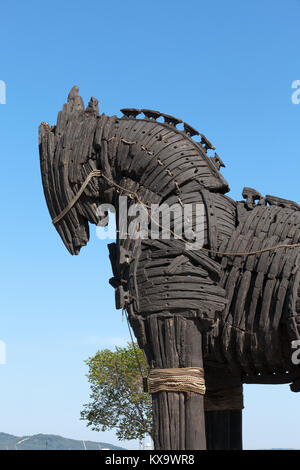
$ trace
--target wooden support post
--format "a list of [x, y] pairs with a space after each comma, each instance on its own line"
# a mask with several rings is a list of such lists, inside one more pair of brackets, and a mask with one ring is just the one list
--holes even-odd
[[[243, 386], [241, 382], [241, 377], [232, 375], [229, 369], [218, 375], [216, 369], [206, 371], [207, 379], [207, 388], [205, 398], [205, 412], [206, 432], [207, 446], [208, 450], [242, 450], [242, 422], [243, 396]], [[219, 387], [222, 381], [224, 386], [226, 384], [225, 388]]]
[[[204, 405], [203, 395], [195, 393], [161, 391], [152, 395], [153, 402], [154, 436], [155, 450], [202, 450], [206, 448]], [[148, 342], [151, 346], [151, 350], [147, 353], [149, 362], [154, 368], [165, 369], [163, 368], [203, 367], [201, 333], [198, 326], [198, 320], [194, 318], [186, 318], [182, 315], [160, 314], [153, 314], [148, 317], [145, 323]]]
[[206, 411], [205, 414], [206, 429], [207, 449], [210, 450], [242, 450], [242, 410], [221, 410], [217, 411]]

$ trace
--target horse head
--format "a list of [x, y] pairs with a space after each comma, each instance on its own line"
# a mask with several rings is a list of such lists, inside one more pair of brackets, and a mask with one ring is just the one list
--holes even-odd
[[41, 170], [43, 184], [46, 201], [53, 222], [65, 245], [71, 254], [78, 254], [82, 246], [86, 245], [89, 239], [89, 222], [96, 224], [98, 220], [97, 215], [97, 205], [104, 201], [104, 194], [106, 187], [106, 182], [98, 177], [101, 169], [101, 162], [99, 156], [100, 149], [94, 142], [95, 131], [100, 119], [98, 105], [98, 101], [92, 97], [86, 109], [82, 99], [78, 93], [78, 87], [74, 86], [68, 96], [68, 102], [64, 104], [63, 108], [58, 114], [57, 124], [51, 127], [44, 121], [39, 128], [39, 143]]

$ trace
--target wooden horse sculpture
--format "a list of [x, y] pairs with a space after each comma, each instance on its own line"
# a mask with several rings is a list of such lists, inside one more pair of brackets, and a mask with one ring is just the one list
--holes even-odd
[[[264, 197], [251, 188], [243, 188], [244, 201], [237, 202], [224, 195], [230, 190], [219, 170], [223, 163], [217, 154], [208, 156], [214, 148], [203, 134], [197, 141], [197, 131], [179, 119], [153, 110], [123, 109], [121, 118], [98, 113], [98, 100], [92, 97], [86, 109], [77, 87], [73, 87], [55, 125], [50, 128], [46, 122], [41, 124], [39, 134], [42, 180], [46, 199], [53, 223], [71, 254], [76, 254], [89, 241], [89, 223], [101, 224], [97, 208], [103, 203], [112, 204], [116, 209], [117, 231], [116, 242], [108, 246], [114, 276], [110, 281], [116, 292], [117, 308], [125, 308], [139, 345], [144, 351], [151, 370], [148, 385], [153, 398], [154, 439], [155, 449], [242, 449], [242, 435], [243, 383], [290, 383], [293, 391], [300, 391], [300, 369], [292, 360], [293, 346], [299, 338], [300, 325], [300, 259], [299, 255], [300, 211], [296, 203], [270, 196]], [[184, 237], [140, 237], [126, 236], [128, 228], [120, 227], [119, 217], [124, 209], [129, 210], [138, 203], [148, 212], [151, 204], [184, 207], [190, 204], [199, 204], [205, 208], [202, 226], [202, 246], [187, 247]], [[126, 197], [126, 207], [120, 208], [120, 196]], [[174, 234], [175, 220], [168, 235]], [[161, 234], [164, 225], [158, 223]]]

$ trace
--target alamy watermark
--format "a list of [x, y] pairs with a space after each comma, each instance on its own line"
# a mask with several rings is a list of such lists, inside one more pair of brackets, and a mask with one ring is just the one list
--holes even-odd
[[300, 340], [295, 340], [291, 342], [291, 345], [292, 349], [295, 349], [291, 357], [291, 360], [294, 365], [299, 365], [300, 363]]
[[0, 340], [0, 365], [5, 365], [6, 363], [6, 345], [4, 341]]
[[291, 99], [293, 104], [299, 104], [300, 102], [300, 80], [293, 80], [291, 88], [296, 90], [292, 93]]
[[0, 104], [6, 104], [6, 83], [4, 81], [0, 80]]
[[[119, 239], [159, 239], [163, 240], [176, 239], [180, 239], [185, 242], [185, 249], [192, 250], [202, 248], [204, 244], [204, 233], [205, 209], [203, 203], [189, 203], [185, 204], [175, 203], [170, 206], [167, 203], [146, 205], [141, 203], [136, 203], [128, 204], [128, 196], [119, 196], [118, 210], [111, 204], [101, 204], [97, 209], [97, 215], [99, 219], [96, 230], [97, 237], [101, 239], [115, 239], [115, 229], [109, 222], [109, 212], [116, 214], [117, 218], [118, 235]], [[106, 230], [102, 228], [108, 226]]]

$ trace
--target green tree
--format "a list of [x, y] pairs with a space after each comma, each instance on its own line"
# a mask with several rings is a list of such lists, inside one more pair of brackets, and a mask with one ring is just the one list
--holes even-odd
[[85, 361], [89, 368], [88, 379], [91, 388], [90, 403], [83, 405], [84, 409], [81, 413], [81, 419], [86, 420], [94, 431], [104, 431], [115, 428], [117, 436], [120, 440], [140, 439], [146, 434], [152, 435], [152, 403], [150, 394], [144, 392], [141, 371], [146, 377], [148, 368], [143, 352], [138, 346], [128, 343], [124, 348], [116, 347], [114, 351], [107, 349], [98, 352], [92, 357]]

